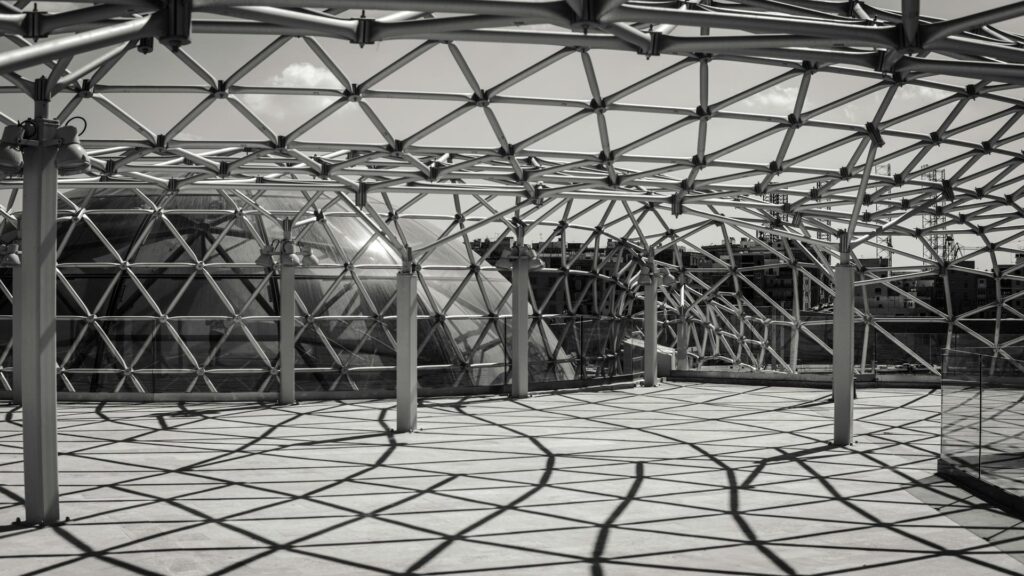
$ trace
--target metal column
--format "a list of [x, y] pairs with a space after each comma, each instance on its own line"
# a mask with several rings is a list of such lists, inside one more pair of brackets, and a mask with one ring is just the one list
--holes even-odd
[[678, 311], [677, 342], [676, 349], [676, 369], [683, 370], [690, 370], [690, 365], [688, 351], [690, 336], [690, 324], [686, 316], [687, 309], [686, 302], [686, 292], [682, 277], [680, 277], [680, 305]]
[[522, 245], [518, 246], [516, 256], [513, 260], [512, 269], [512, 317], [511, 384], [510, 397], [515, 398], [526, 398], [529, 394], [529, 371], [528, 336], [530, 319], [529, 302], [529, 262]]
[[415, 431], [417, 424], [418, 385], [417, 370], [418, 353], [417, 330], [417, 287], [418, 275], [414, 264], [406, 262], [398, 275], [397, 282], [396, 310], [397, 314], [396, 327], [396, 356], [397, 432], [406, 432]]
[[688, 353], [688, 346], [690, 335], [690, 324], [684, 316], [681, 308], [679, 323], [677, 332], [676, 368], [680, 370], [691, 370], [690, 359]]
[[[12, 342], [12, 362], [11, 389], [12, 393], [11, 398], [11, 404], [18, 405], [22, 404], [21, 393], [22, 368], [19, 356], [22, 346], [19, 342], [18, 337], [15, 337]], [[22, 293], [21, 282], [22, 274], [20, 270], [20, 266], [14, 266], [11, 268], [12, 274], [12, 284], [13, 302], [18, 303]], [[15, 335], [23, 335], [23, 330], [19, 325], [25, 316], [14, 311], [12, 314], [12, 333]]]
[[644, 318], [643, 323], [644, 331], [644, 359], [643, 363], [644, 373], [644, 386], [653, 386], [657, 385], [657, 336], [658, 324], [657, 309], [658, 278], [653, 269], [644, 277]]
[[833, 389], [834, 411], [834, 445], [845, 446], [852, 443], [854, 422], [854, 268], [849, 262], [849, 253], [843, 252], [834, 272], [835, 284], [835, 292], [833, 326]]
[[57, 171], [55, 161], [58, 149], [55, 142], [57, 122], [43, 118], [49, 114], [47, 102], [36, 101], [35, 139], [41, 144], [24, 147], [24, 192], [21, 231], [22, 260], [21, 282], [15, 314], [25, 316], [15, 323], [15, 341], [19, 343], [18, 358], [22, 405], [26, 521], [31, 524], [60, 522], [56, 393], [57, 371], [56, 342], [56, 303]]
[[295, 300], [296, 278], [296, 270], [297, 266], [289, 261], [288, 255], [282, 254], [280, 267], [279, 296], [279, 345], [280, 375], [279, 404], [292, 404], [296, 403], [295, 384], [295, 333], [296, 325], [295, 318], [296, 304]]

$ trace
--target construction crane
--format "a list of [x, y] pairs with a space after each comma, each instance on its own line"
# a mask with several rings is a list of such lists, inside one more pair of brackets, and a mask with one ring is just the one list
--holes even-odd
[[[880, 265], [883, 264], [888, 267], [892, 266], [892, 234], [884, 234], [878, 236], [876, 240], [876, 257]], [[886, 176], [892, 176], [892, 171], [891, 164], [887, 163], [876, 164], [871, 168], [874, 174]]]
[[892, 251], [893, 247], [892, 242], [892, 236], [888, 234], [878, 237], [876, 245], [876, 259], [879, 261], [880, 265], [884, 263], [885, 266], [890, 267], [892, 266]]
[[[831, 233], [828, 231], [819, 229], [816, 233], [816, 239], [827, 241], [831, 239]], [[816, 196], [818, 191], [819, 191], [825, 186], [825, 182], [819, 181], [814, 184], [812, 188], [812, 196]], [[831, 228], [831, 220], [824, 220], [822, 223]], [[826, 206], [823, 208], [827, 211], [831, 211], [831, 206]]]
[[[922, 217], [922, 230], [926, 231], [923, 238], [922, 255], [926, 261], [933, 259], [937, 255], [944, 263], [952, 259], [951, 249], [955, 247], [955, 241], [951, 236], [935, 229], [945, 220], [945, 216], [940, 216], [948, 202], [944, 197], [935, 204], [935, 209], [924, 213]], [[931, 182], [943, 182], [945, 178], [945, 169], [933, 169], [922, 174], [925, 180]]]
[[[761, 200], [773, 207], [766, 211], [770, 221], [775, 225], [779, 225], [790, 222], [790, 214], [783, 212], [779, 207], [788, 203], [788, 194], [783, 193], [776, 190], [761, 194]], [[781, 236], [767, 231], [759, 230], [756, 236], [761, 240], [771, 245], [774, 245], [781, 240]]]

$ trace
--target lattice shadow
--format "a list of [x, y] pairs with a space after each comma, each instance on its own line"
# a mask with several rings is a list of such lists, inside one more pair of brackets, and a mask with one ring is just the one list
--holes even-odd
[[[712, 572], [722, 574], [909, 573], [1018, 574], [1024, 567], [995, 546], [1013, 552], [1022, 548], [1023, 526], [932, 477], [938, 442], [937, 394], [905, 390], [863, 390], [858, 403], [862, 436], [854, 449], [828, 449], [831, 407], [820, 402], [828, 393], [803, 389], [674, 384], [652, 389], [548, 395], [521, 401], [433, 401], [421, 408], [421, 433], [391, 435], [389, 401], [309, 403], [285, 407], [247, 404], [187, 405], [61, 405], [61, 435], [64, 509], [73, 521], [52, 529], [14, 528], [0, 531], [0, 565], [5, 573], [252, 574], [293, 570], [356, 574], [451, 573], [624, 574]], [[0, 520], [6, 524], [21, 514], [19, 411], [9, 408], [0, 427]]]

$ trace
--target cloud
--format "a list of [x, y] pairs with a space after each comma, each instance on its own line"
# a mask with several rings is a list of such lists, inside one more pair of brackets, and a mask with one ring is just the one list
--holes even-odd
[[[917, 107], [928, 105], [945, 98], [953, 93], [944, 90], [911, 84], [905, 84], [897, 89], [894, 99], [887, 116], [890, 116], [897, 112], [901, 114]], [[843, 113], [851, 122], [862, 123], [868, 121], [877, 111], [884, 99], [887, 89], [875, 90], [869, 97], [862, 98], [843, 107]]]
[[741, 104], [746, 107], [757, 109], [767, 109], [772, 112], [777, 112], [782, 110], [791, 111], [794, 107], [799, 91], [798, 87], [784, 87], [775, 85], [752, 96], [742, 101]]
[[279, 73], [272, 77], [270, 81], [271, 85], [281, 87], [309, 87], [330, 88], [341, 89], [341, 84], [333, 74], [324, 67], [307, 62], [297, 62], [288, 65]]
[[[775, 113], [792, 111], [800, 89], [796, 86], [785, 86], [775, 85], [740, 102], [740, 104], [757, 112]], [[869, 120], [882, 102], [885, 90], [881, 89], [841, 107], [839, 111], [849, 122], [862, 123]], [[927, 105], [951, 95], [947, 91], [920, 85], [906, 84], [897, 90], [896, 99], [905, 102], [916, 102]], [[805, 104], [805, 110], [813, 108], [810, 104]]]
[[[268, 116], [280, 119], [292, 119], [299, 121], [307, 119], [335, 101], [338, 97], [333, 95], [315, 96], [298, 96], [271, 94], [249, 94], [241, 96], [244, 102], [261, 116]], [[339, 80], [325, 67], [307, 62], [295, 62], [288, 65], [278, 73], [267, 79], [266, 86], [292, 88], [321, 88], [339, 90], [343, 88]]]
[[919, 85], [908, 84], [899, 88], [896, 93], [897, 98], [904, 100], [919, 100], [925, 103], [931, 103], [951, 95], [951, 93], [947, 91]]

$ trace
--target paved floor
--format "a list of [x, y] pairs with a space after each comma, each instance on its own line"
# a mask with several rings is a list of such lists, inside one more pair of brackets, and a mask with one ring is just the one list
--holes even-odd
[[519, 402], [494, 399], [436, 400], [421, 409], [422, 432], [393, 436], [385, 431], [394, 416], [391, 402], [307, 403], [289, 408], [246, 404], [158, 405], [61, 405], [63, 511], [72, 520], [56, 528], [30, 529], [8, 526], [21, 512], [19, 412], [8, 408], [0, 420], [0, 573], [139, 574], [535, 574], [539, 575], [728, 574], [880, 574], [921, 575], [1022, 574], [1024, 527], [933, 476], [938, 439], [938, 392], [916, 390], [866, 390], [859, 395], [860, 441], [853, 449], [829, 449], [831, 407], [822, 391], [728, 385], [671, 384], [652, 389], [546, 395]]

